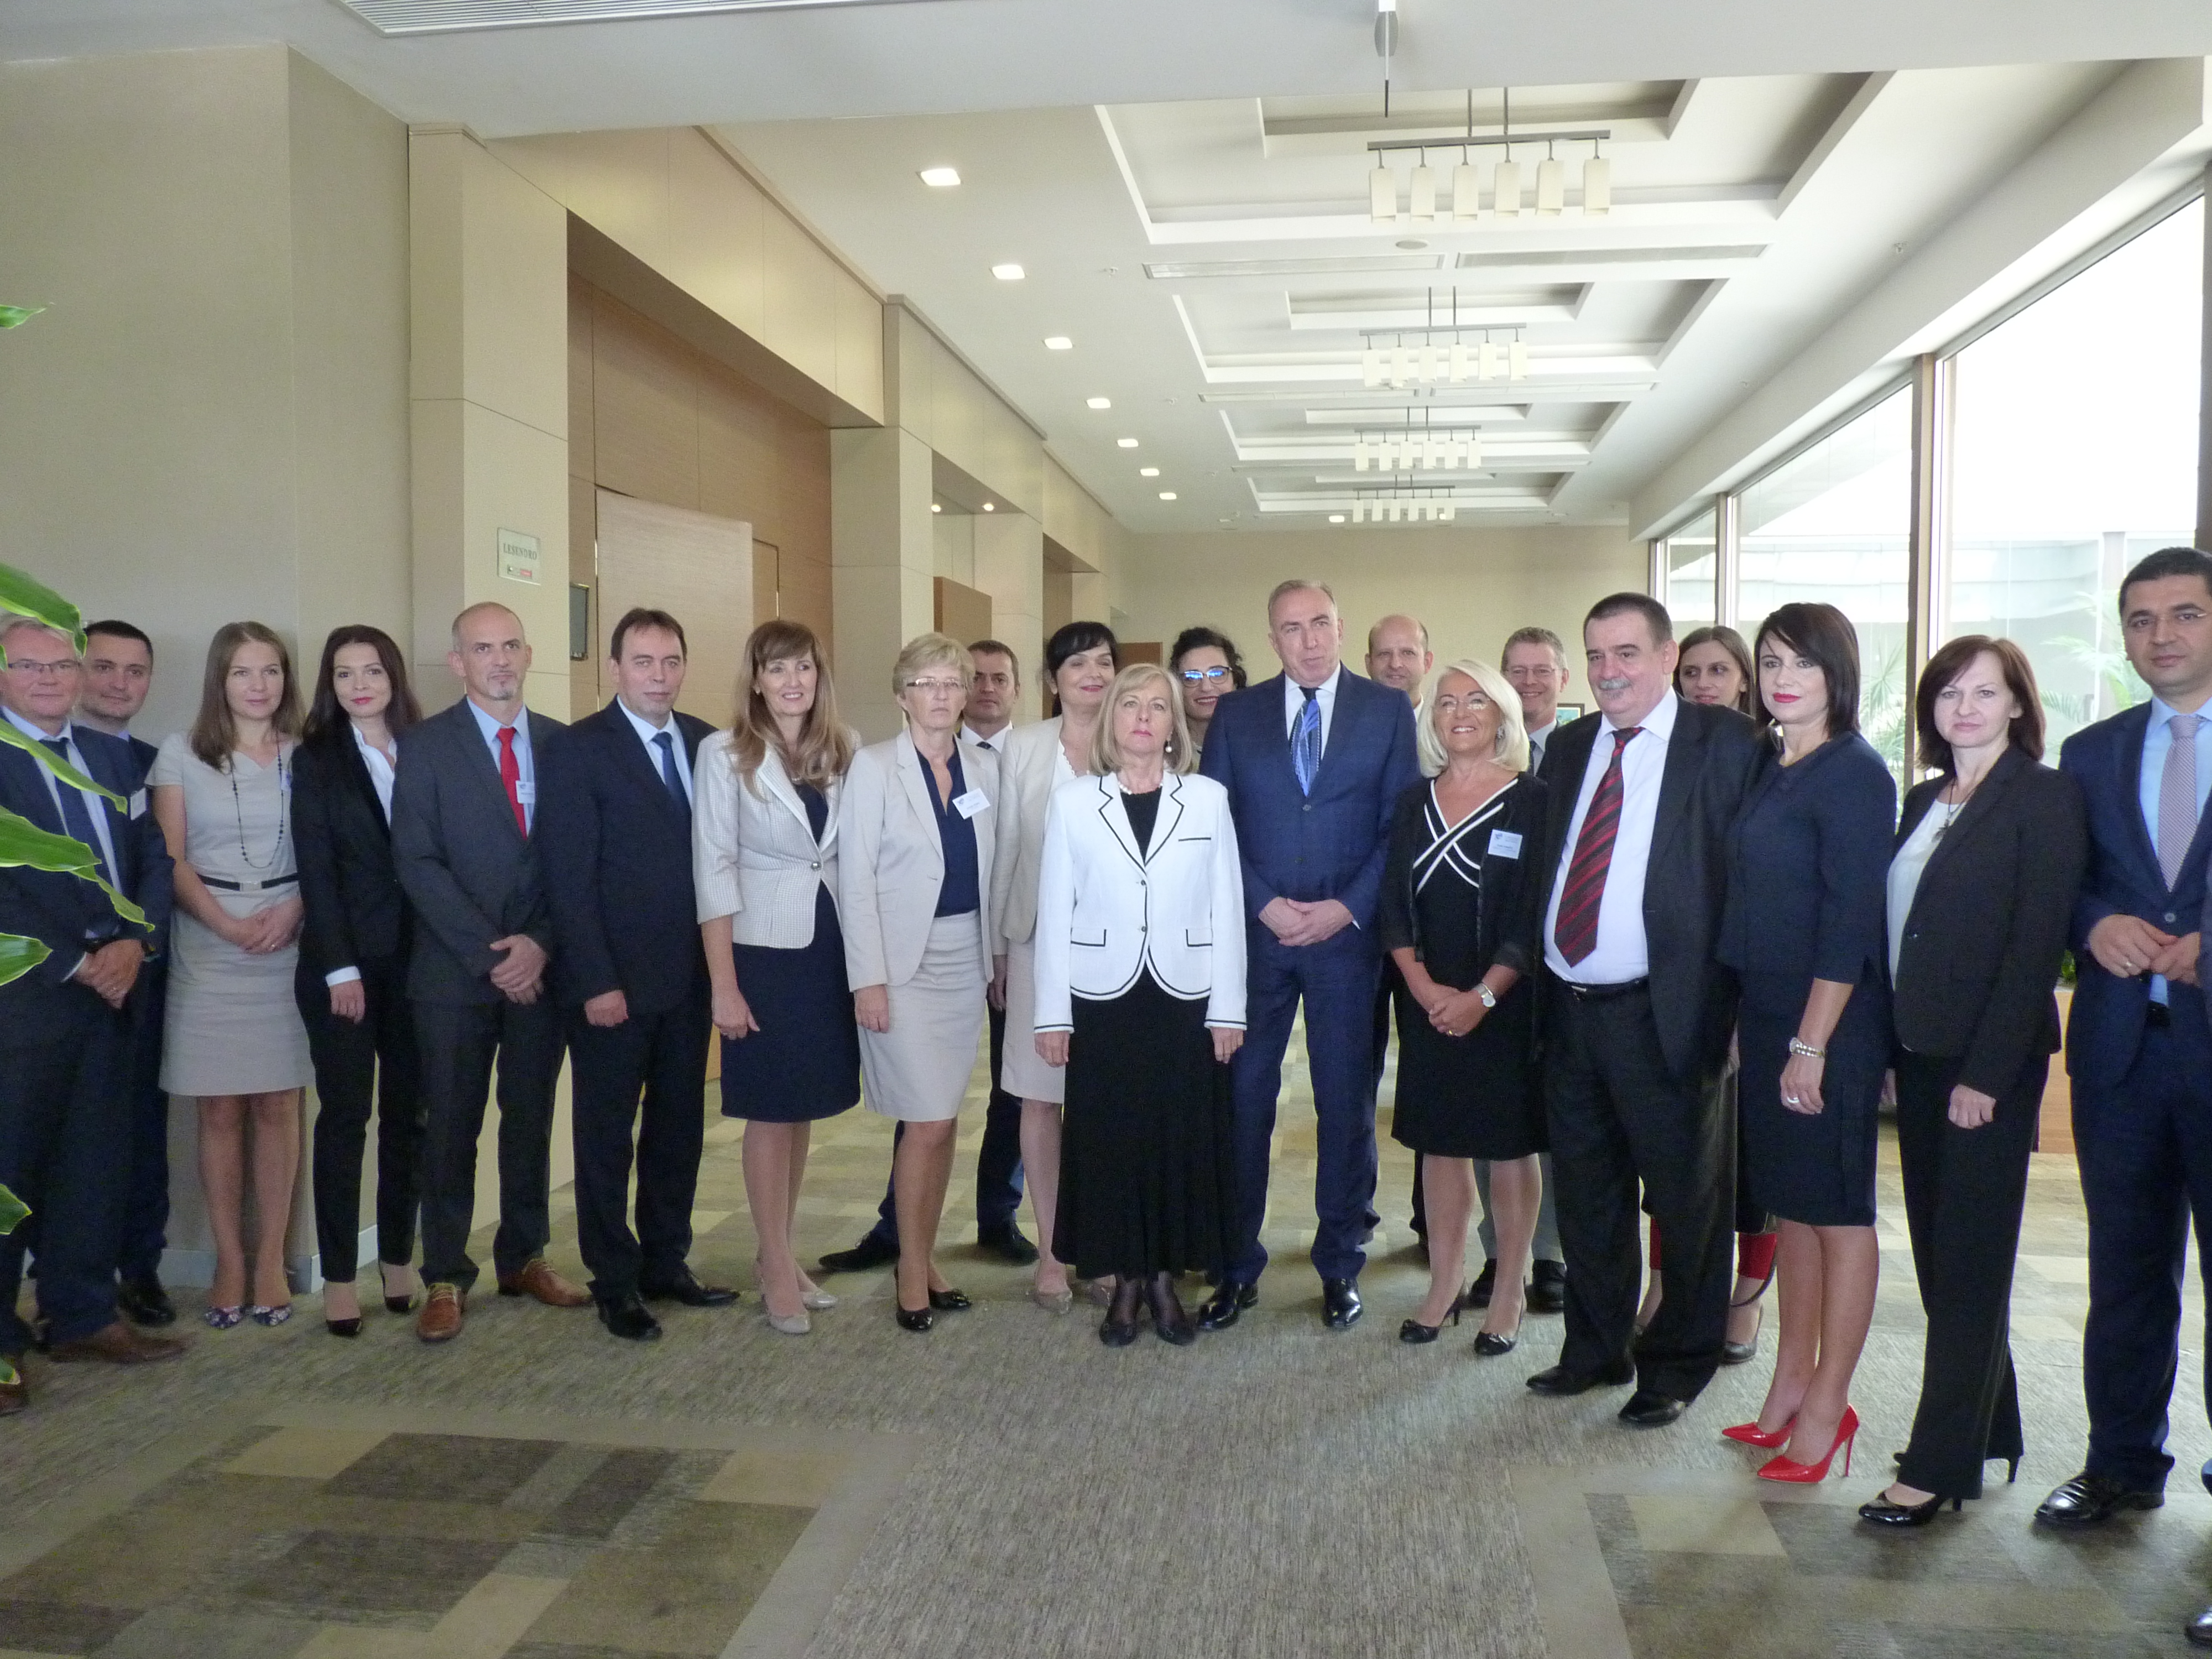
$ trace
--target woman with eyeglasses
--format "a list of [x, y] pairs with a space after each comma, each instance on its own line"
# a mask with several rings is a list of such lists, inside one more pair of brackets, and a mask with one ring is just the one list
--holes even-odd
[[854, 753], [839, 805], [838, 908], [860, 1039], [866, 1105], [904, 1124], [893, 1157], [899, 1257], [896, 1272], [896, 1322], [908, 1331], [931, 1330], [935, 1313], [968, 1309], [970, 1300], [945, 1280], [933, 1260], [960, 1110], [984, 1028], [987, 988], [1003, 969], [1003, 952], [989, 905], [1000, 784], [997, 757], [958, 736], [973, 666], [967, 647], [939, 632], [909, 641], [893, 665], [892, 689], [906, 720], [900, 735]]
[[1199, 757], [1215, 708], [1222, 697], [1247, 685], [1247, 672], [1234, 643], [1221, 631], [1204, 625], [1185, 629], [1175, 641], [1169, 659], [1182, 697], [1184, 717], [1189, 733], [1194, 761]]

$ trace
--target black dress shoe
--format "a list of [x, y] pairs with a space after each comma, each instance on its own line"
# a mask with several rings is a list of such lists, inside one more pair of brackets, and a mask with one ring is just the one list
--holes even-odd
[[[1923, 1527], [1931, 1523], [1947, 1500], [1939, 1493], [1917, 1504], [1908, 1505], [1894, 1503], [1883, 1493], [1859, 1507], [1857, 1513], [1862, 1520], [1877, 1526], [1895, 1528]], [[1948, 1500], [1954, 1512], [1962, 1509], [1963, 1499], [1954, 1498]]]
[[1011, 1223], [1002, 1228], [978, 1231], [978, 1247], [988, 1254], [996, 1255], [1013, 1265], [1023, 1266], [1033, 1264], [1039, 1259], [1040, 1253], [1036, 1246], [1021, 1232], [1018, 1226]]
[[173, 1302], [156, 1277], [123, 1279], [117, 1285], [116, 1301], [118, 1310], [135, 1324], [149, 1327], [167, 1326], [175, 1322], [176, 1311]]
[[1497, 1273], [1495, 1259], [1487, 1260], [1465, 1295], [1463, 1304], [1471, 1309], [1486, 1309], [1490, 1304], [1493, 1294]]
[[1633, 1382], [1635, 1374], [1633, 1362], [1624, 1359], [1608, 1364], [1592, 1374], [1575, 1373], [1561, 1364], [1542, 1370], [1526, 1379], [1528, 1388], [1540, 1394], [1559, 1397], [1574, 1396], [1599, 1386], [1616, 1386]]
[[721, 1307], [735, 1304], [740, 1294], [733, 1288], [702, 1284], [687, 1266], [676, 1277], [659, 1281], [641, 1281], [638, 1294], [645, 1301], [673, 1300], [684, 1305], [695, 1308]]
[[2058, 1486], [2038, 1506], [2033, 1517], [2037, 1522], [2064, 1528], [2085, 1528], [2101, 1524], [2123, 1510], [2154, 1509], [2163, 1506], [2163, 1492], [2134, 1490], [2106, 1476], [2086, 1471]]
[[1109, 1313], [1099, 1328], [1099, 1340], [1108, 1347], [1121, 1348], [1133, 1345], [1139, 1334], [1139, 1322], [1133, 1316], [1127, 1320], [1117, 1320]]
[[1686, 1409], [1686, 1402], [1653, 1389], [1638, 1388], [1618, 1413], [1619, 1419], [1633, 1426], [1649, 1428], [1666, 1425], [1678, 1420]]
[[942, 1292], [932, 1289], [928, 1293], [929, 1307], [937, 1311], [959, 1311], [970, 1310], [973, 1304], [964, 1293], [957, 1288], [949, 1288]]
[[895, 1306], [896, 1321], [901, 1328], [912, 1332], [927, 1332], [933, 1328], [935, 1316], [931, 1309], [908, 1310], [902, 1306]]
[[1224, 1279], [1214, 1294], [1201, 1308], [1197, 1321], [1198, 1328], [1205, 1332], [1228, 1328], [1237, 1322], [1242, 1311], [1255, 1305], [1258, 1300], [1256, 1283]]
[[664, 1332], [637, 1293], [597, 1297], [596, 1304], [599, 1320], [612, 1335], [629, 1341], [649, 1341], [659, 1339]]
[[1331, 1330], [1347, 1330], [1360, 1318], [1364, 1311], [1364, 1305], [1358, 1291], [1356, 1279], [1325, 1279], [1322, 1282], [1324, 1325]]
[[363, 1322], [359, 1316], [347, 1318], [325, 1320], [326, 1329], [332, 1336], [344, 1339], [357, 1338], [361, 1334]]
[[1566, 1299], [1566, 1271], [1563, 1263], [1539, 1259], [1534, 1263], [1526, 1297], [1527, 1311], [1542, 1314], [1564, 1313]]
[[826, 1254], [819, 1259], [819, 1265], [825, 1273], [836, 1273], [865, 1272], [897, 1261], [898, 1252], [896, 1244], [884, 1242], [872, 1232], [850, 1249]]
[[1517, 1346], [1517, 1334], [1510, 1335], [1485, 1331], [1477, 1334], [1474, 1345], [1474, 1351], [1479, 1355], [1484, 1357], [1499, 1357], [1510, 1352]]
[[2185, 1638], [2192, 1645], [2203, 1648], [2212, 1648], [2212, 1607], [2209, 1607], [2197, 1614], [2184, 1630]]

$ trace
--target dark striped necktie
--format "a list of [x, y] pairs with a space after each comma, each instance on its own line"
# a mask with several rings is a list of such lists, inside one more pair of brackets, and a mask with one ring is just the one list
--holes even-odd
[[1614, 730], [1615, 749], [1591, 800], [1573, 853], [1553, 931], [1554, 944], [1569, 966], [1577, 965], [1594, 952], [1597, 945], [1599, 913], [1618, 830], [1624, 795], [1623, 755], [1628, 743], [1643, 727]]

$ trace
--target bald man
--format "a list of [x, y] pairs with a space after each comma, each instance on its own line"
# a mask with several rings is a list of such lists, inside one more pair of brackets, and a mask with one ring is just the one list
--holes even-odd
[[553, 929], [537, 840], [537, 763], [562, 724], [525, 708], [524, 689], [532, 655], [520, 617], [501, 604], [478, 603], [455, 617], [447, 665], [465, 690], [459, 703], [411, 728], [401, 747], [391, 810], [392, 848], [399, 879], [417, 921], [407, 984], [422, 1052], [426, 1121], [422, 1221], [425, 1295], [416, 1331], [425, 1343], [457, 1337], [477, 1267], [465, 1249], [474, 1208], [477, 1147], [496, 1063], [500, 1221], [493, 1248], [499, 1291], [560, 1307], [586, 1306], [591, 1297], [554, 1271], [543, 1255], [550, 1237], [550, 1148], [556, 1086], [563, 1049], [561, 1015], [546, 983]]
[[1418, 619], [1404, 615], [1391, 615], [1376, 621], [1368, 632], [1365, 665], [1369, 678], [1404, 693], [1418, 711], [1421, 699], [1421, 687], [1434, 662], [1427, 629]]

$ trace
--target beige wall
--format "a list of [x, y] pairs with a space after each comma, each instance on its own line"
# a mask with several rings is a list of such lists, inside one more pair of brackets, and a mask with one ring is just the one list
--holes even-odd
[[[1506, 635], [1532, 623], [1553, 628], [1573, 649], [1583, 614], [1596, 599], [1620, 589], [1645, 589], [1646, 550], [1616, 528], [1439, 529], [1223, 533], [1128, 537], [1120, 599], [1124, 638], [1170, 643], [1182, 626], [1210, 623], [1235, 639], [1255, 680], [1276, 671], [1266, 636], [1265, 598], [1276, 582], [1296, 575], [1329, 583], [1346, 623], [1346, 657], [1355, 664], [1364, 655], [1365, 629], [1380, 616], [1403, 611], [1425, 623], [1439, 663], [1466, 653], [1495, 662]], [[1577, 660], [1571, 700], [1587, 698]]]

